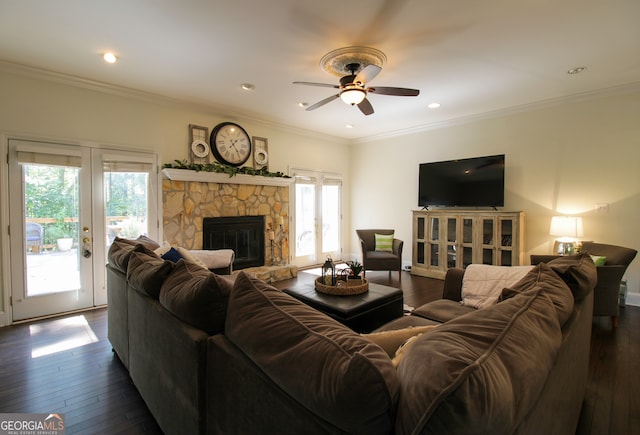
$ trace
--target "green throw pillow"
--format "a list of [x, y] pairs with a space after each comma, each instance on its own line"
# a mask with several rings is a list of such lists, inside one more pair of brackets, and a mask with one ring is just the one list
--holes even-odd
[[606, 256], [603, 256], [591, 255], [591, 258], [595, 265], [596, 266], [604, 266], [606, 262]]
[[393, 252], [393, 244], [394, 234], [384, 235], [375, 233], [375, 251], [382, 252]]

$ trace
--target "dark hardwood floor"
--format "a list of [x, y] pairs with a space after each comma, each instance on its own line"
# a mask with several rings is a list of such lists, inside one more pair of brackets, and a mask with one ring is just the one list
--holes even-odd
[[[0, 413], [64, 413], [67, 434], [137, 434], [141, 433], [156, 434], [162, 433], [129, 378], [126, 370], [112, 351], [107, 338], [107, 309], [101, 308], [95, 310], [0, 328]], [[619, 327], [613, 330], [609, 319], [594, 319], [592, 336], [589, 381], [577, 434], [627, 434], [640, 433], [640, 315], [640, 307], [621, 308]], [[403, 288], [406, 304], [414, 307], [441, 297], [442, 281], [412, 276], [403, 271], [400, 286], [397, 273], [369, 272], [366, 277], [373, 282]], [[285, 288], [290, 281], [275, 283], [278, 288]]]

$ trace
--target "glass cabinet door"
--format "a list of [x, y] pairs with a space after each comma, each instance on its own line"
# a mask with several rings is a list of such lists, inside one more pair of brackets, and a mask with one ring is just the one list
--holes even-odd
[[490, 265], [495, 264], [494, 260], [495, 244], [494, 246], [495, 226], [495, 218], [483, 218], [482, 221], [482, 264]]
[[504, 219], [500, 218], [500, 253], [499, 264], [505, 266], [513, 266], [513, 254], [512, 245], [514, 229], [514, 223], [512, 219]]
[[417, 217], [416, 220], [416, 260], [415, 260], [417, 264], [425, 264], [425, 217]]
[[457, 267], [457, 219], [454, 217], [447, 217], [446, 220], [447, 230], [446, 237], [447, 263], [447, 268]]
[[473, 263], [473, 252], [474, 236], [473, 238], [474, 230], [474, 219], [466, 217], [462, 219], [462, 239], [461, 244], [458, 249], [459, 249], [459, 258], [462, 263], [457, 266], [459, 267], [465, 268], [469, 265]]
[[440, 237], [440, 219], [436, 217], [429, 217], [429, 253], [428, 251], [429, 258], [429, 265], [436, 267], [440, 265], [439, 251]]

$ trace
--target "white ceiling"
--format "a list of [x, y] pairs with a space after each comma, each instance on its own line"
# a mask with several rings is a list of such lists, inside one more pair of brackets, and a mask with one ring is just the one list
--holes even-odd
[[[223, 114], [244, 116], [351, 139], [378, 136], [400, 131], [424, 128], [457, 119], [634, 84], [640, 82], [640, 0], [439, 0], [181, 0], [0, 0], [0, 60], [213, 107]], [[371, 85], [420, 88], [420, 97], [368, 96], [376, 112], [369, 117], [337, 100], [309, 113], [298, 106], [299, 101], [312, 104], [335, 93], [334, 89], [293, 85], [293, 81], [337, 83], [339, 79], [324, 72], [319, 65], [320, 58], [333, 49], [357, 45], [373, 47], [383, 51], [389, 59]], [[99, 55], [111, 49], [120, 57], [116, 65], [106, 64]], [[587, 66], [582, 74], [568, 75], [568, 68]], [[247, 82], [256, 85], [253, 92], [242, 91], [239, 84]], [[441, 102], [440, 109], [428, 109], [430, 102]]]

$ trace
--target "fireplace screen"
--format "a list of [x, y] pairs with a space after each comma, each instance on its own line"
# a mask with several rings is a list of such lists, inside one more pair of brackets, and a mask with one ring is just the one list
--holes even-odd
[[237, 270], [250, 267], [263, 266], [265, 261], [265, 237], [264, 216], [236, 216], [229, 217], [203, 218], [203, 249], [207, 250], [224, 249], [232, 249], [235, 253], [235, 259], [232, 269]]

